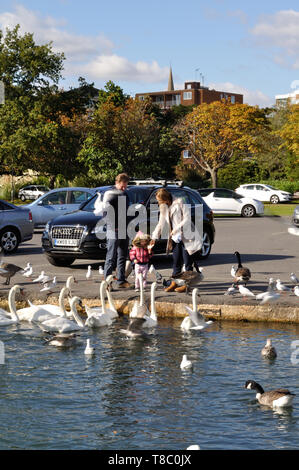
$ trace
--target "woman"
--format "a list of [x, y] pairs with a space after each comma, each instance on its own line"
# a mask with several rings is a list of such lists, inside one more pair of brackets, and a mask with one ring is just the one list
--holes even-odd
[[[178, 198], [173, 200], [172, 194], [163, 187], [156, 192], [156, 198], [159, 205], [160, 213], [159, 221], [152, 235], [152, 240], [151, 245], [154, 246], [156, 240], [160, 238], [162, 231], [167, 223], [169, 236], [169, 241], [171, 240], [173, 255], [173, 269], [172, 276], [180, 273], [184, 263], [186, 271], [192, 271], [193, 267], [193, 256], [202, 246], [202, 237], [196, 229], [191, 221], [191, 214], [190, 207], [183, 203], [182, 199]], [[173, 290], [177, 286], [173, 281], [170, 286], [164, 290], [169, 291]]]

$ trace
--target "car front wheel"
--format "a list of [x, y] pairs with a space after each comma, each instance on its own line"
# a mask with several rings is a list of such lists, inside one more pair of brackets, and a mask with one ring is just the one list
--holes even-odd
[[208, 258], [209, 255], [211, 250], [211, 246], [212, 246], [210, 234], [206, 231], [203, 231], [203, 241], [201, 251], [199, 255], [198, 254], [198, 259], [200, 260]]
[[1, 231], [0, 236], [0, 245], [6, 253], [12, 253], [16, 252], [17, 249], [19, 244], [20, 243], [18, 234], [15, 230], [11, 229], [5, 229]]
[[270, 201], [272, 204], [276, 204], [280, 202], [279, 199], [280, 198], [276, 195], [272, 195], [274, 196], [271, 196]]
[[62, 267], [67, 267], [71, 265], [75, 260], [75, 258], [69, 258], [55, 257], [47, 255], [47, 259], [51, 265]]
[[254, 207], [251, 205], [245, 205], [242, 209], [242, 216], [245, 217], [254, 217], [256, 215], [256, 211]]
[[25, 202], [26, 198], [23, 194], [20, 196], [21, 201]]

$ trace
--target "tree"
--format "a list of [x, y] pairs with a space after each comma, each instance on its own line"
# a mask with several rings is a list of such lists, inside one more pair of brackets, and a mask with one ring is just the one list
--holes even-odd
[[122, 89], [122, 88], [117, 85], [112, 81], [108, 81], [104, 86], [105, 90], [101, 89], [102, 90], [99, 90], [98, 100], [98, 104], [100, 105], [107, 102], [108, 101], [112, 102], [115, 106], [124, 106], [127, 101], [130, 97], [130, 96], [124, 93]]
[[196, 166], [207, 172], [211, 175], [212, 185], [216, 188], [218, 170], [226, 165], [237, 151], [242, 153], [243, 158], [249, 158], [266, 149], [268, 141], [266, 137], [268, 134], [269, 123], [265, 111], [258, 108], [244, 104], [234, 104], [224, 100], [220, 102], [214, 102], [210, 104], [205, 103], [197, 107], [182, 120], [176, 127], [176, 132], [181, 144], [182, 148], [189, 151]]
[[[289, 112], [287, 116], [287, 120], [282, 127], [277, 133], [284, 141], [282, 145], [295, 155], [299, 160], [299, 104], [289, 106]], [[297, 164], [299, 161], [297, 159]]]

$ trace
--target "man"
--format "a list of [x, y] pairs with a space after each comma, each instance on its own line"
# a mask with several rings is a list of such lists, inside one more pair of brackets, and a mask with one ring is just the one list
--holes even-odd
[[104, 278], [106, 279], [112, 272], [116, 265], [118, 276], [117, 283], [119, 288], [129, 288], [133, 286], [126, 281], [125, 274], [125, 268], [128, 249], [127, 222], [127, 211], [129, 204], [128, 195], [126, 191], [129, 180], [127, 173], [120, 173], [115, 180], [115, 186], [104, 193], [103, 203], [107, 212], [107, 252], [104, 270]]

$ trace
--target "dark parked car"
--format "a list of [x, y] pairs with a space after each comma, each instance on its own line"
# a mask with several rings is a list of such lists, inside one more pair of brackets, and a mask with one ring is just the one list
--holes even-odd
[[[94, 215], [95, 202], [97, 199], [97, 194], [89, 200], [81, 205], [80, 209], [71, 213], [57, 217], [49, 221], [42, 236], [42, 246], [50, 263], [59, 266], [68, 266], [72, 264], [75, 259], [103, 259], [106, 254], [106, 244], [105, 233], [102, 240], [97, 237], [97, 224], [102, 217]], [[203, 209], [203, 244], [201, 252], [201, 258], [203, 259], [209, 256], [215, 236], [215, 228], [213, 222], [213, 213], [197, 192], [187, 187], [182, 187], [168, 184], [167, 189], [171, 192], [174, 197], [182, 198], [185, 203], [190, 205], [192, 217], [195, 217], [195, 210], [202, 205]], [[146, 207], [145, 208], [147, 232], [151, 233], [154, 227], [150, 227], [150, 204], [151, 206], [151, 216], [155, 216], [158, 221], [159, 208], [155, 196], [157, 190], [163, 186], [159, 185], [129, 185], [127, 190], [129, 197], [130, 205], [134, 205], [133, 212], [142, 206]], [[165, 253], [166, 240], [162, 239], [155, 246], [155, 253]], [[99, 187], [96, 191], [102, 194], [112, 186]], [[104, 232], [106, 227], [102, 226], [100, 229]]]
[[0, 199], [0, 245], [6, 253], [12, 253], [16, 251], [20, 243], [32, 239], [33, 233], [33, 228], [32, 215], [30, 210], [26, 208], [16, 206]]

